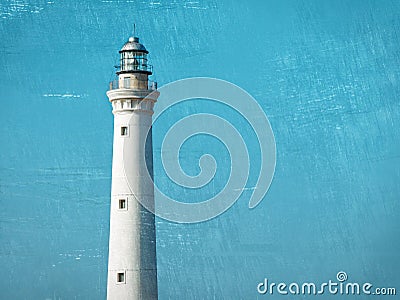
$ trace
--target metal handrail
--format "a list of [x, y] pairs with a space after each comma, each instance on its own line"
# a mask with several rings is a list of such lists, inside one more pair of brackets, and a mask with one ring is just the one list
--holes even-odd
[[[119, 80], [117, 78], [109, 83], [109, 90], [122, 89], [131, 89], [126, 87], [125, 87], [123, 83], [121, 87], [119, 84]], [[153, 91], [157, 90], [157, 82], [148, 80], [150, 81], [148, 81], [147, 89]]]

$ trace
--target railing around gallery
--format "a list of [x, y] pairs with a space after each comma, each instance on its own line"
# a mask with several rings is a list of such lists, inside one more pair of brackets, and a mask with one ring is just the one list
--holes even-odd
[[[117, 79], [114, 80], [109, 83], [109, 90], [122, 89], [133, 89], [133, 88], [131, 84], [130, 78], [128, 78], [123, 81], [122, 80], [120, 85], [120, 81]], [[157, 82], [151, 81], [149, 80], [147, 84], [147, 89], [152, 91], [157, 90]]]

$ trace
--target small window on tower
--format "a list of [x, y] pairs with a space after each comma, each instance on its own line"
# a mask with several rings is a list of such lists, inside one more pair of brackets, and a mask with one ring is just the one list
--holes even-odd
[[128, 134], [128, 127], [126, 126], [122, 126], [121, 129], [121, 136], [127, 136]]
[[130, 88], [130, 77], [124, 77], [124, 88], [128, 88], [126, 89]]
[[126, 204], [126, 199], [119, 199], [119, 209], [123, 210], [127, 209], [127, 204], [126, 206], [127, 202]]
[[123, 272], [118, 272], [117, 275], [117, 283], [125, 283], [125, 273]]

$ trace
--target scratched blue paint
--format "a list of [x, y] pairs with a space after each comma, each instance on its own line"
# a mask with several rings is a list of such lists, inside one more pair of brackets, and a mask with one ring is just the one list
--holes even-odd
[[[351, 281], [372, 283], [376, 286], [400, 288], [400, 205], [400, 1], [141, 1], [132, 0], [76, 1], [48, 1], [4, 0], [0, 2], [0, 205], [0, 299], [105, 299], [112, 144], [112, 114], [105, 93], [117, 62], [117, 52], [137, 23], [137, 34], [149, 50], [155, 72], [154, 78], [161, 85], [184, 77], [203, 76], [221, 78], [239, 85], [255, 97], [270, 119], [277, 143], [277, 169], [271, 188], [263, 202], [254, 211], [246, 208], [251, 191], [246, 191], [228, 212], [208, 222], [192, 225], [175, 224], [157, 219], [159, 299], [281, 299], [279, 294], [259, 296], [256, 287], [266, 277], [275, 282], [321, 282], [334, 279], [338, 271], [346, 271]], [[220, 188], [230, 162], [220, 142], [201, 136], [188, 141], [182, 149], [181, 161], [183, 169], [193, 176], [198, 171], [197, 156], [210, 151], [215, 155], [222, 172], [214, 187]], [[160, 143], [165, 130], [160, 127], [154, 131], [156, 177], [161, 188], [174, 192], [164, 177], [159, 163]], [[177, 109], [165, 117], [165, 124], [172, 124], [187, 113], [208, 111], [208, 104], [192, 102], [188, 107]], [[254, 164], [248, 185], [255, 185], [259, 156], [257, 147], [250, 147]], [[247, 134], [251, 145], [252, 134], [243, 120], [227, 111], [233, 121]], [[326, 299], [353, 298], [326, 295]], [[225, 110], [216, 107], [220, 116]]]

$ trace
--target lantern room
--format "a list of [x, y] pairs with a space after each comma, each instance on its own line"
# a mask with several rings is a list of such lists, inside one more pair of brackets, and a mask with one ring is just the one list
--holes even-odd
[[151, 66], [148, 65], [147, 58], [148, 51], [146, 49], [139, 41], [139, 37], [130, 37], [128, 41], [122, 48], [119, 52], [120, 54], [120, 68], [117, 74], [130, 73], [144, 73], [150, 75], [152, 74]]
[[119, 52], [120, 56], [120, 63], [117, 67], [117, 79], [110, 83], [110, 90], [115, 89], [120, 89], [149, 90], [153, 90], [157, 89], [156, 83], [149, 80], [148, 76], [152, 75], [152, 66], [148, 62], [148, 52], [142, 43], [140, 43], [138, 37], [130, 37]]

